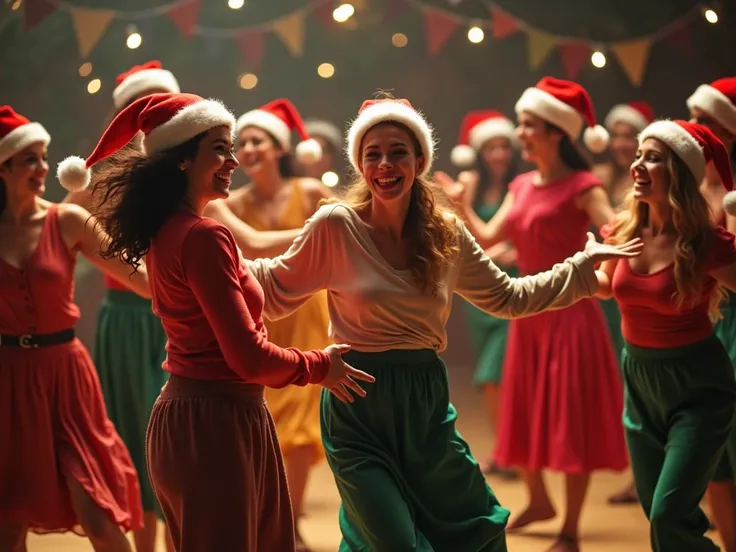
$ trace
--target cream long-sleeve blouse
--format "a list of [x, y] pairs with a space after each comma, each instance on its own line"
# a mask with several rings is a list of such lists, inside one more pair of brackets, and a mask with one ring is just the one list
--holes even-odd
[[457, 293], [484, 311], [501, 318], [514, 318], [532, 315], [546, 310], [563, 308], [594, 293], [598, 286], [592, 261], [582, 252], [544, 272], [520, 278], [511, 278], [491, 261], [461, 222], [460, 249], [454, 262], [444, 272], [437, 294], [423, 292], [412, 282], [409, 271], [394, 270], [382, 257], [357, 213], [347, 205], [334, 203], [320, 207], [287, 252], [277, 258], [246, 261], [248, 267], [262, 286], [265, 296], [264, 317], [271, 319], [279, 319], [295, 311], [317, 290], [327, 289], [330, 320], [330, 335], [334, 342], [350, 344], [354, 350], [372, 352], [394, 349], [433, 349], [438, 352], [445, 350], [447, 339], [445, 326], [451, 310], [452, 293]]

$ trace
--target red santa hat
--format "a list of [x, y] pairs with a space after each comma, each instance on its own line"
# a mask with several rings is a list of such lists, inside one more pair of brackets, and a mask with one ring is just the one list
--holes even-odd
[[0, 106], [0, 163], [4, 162], [12, 157], [16, 154], [32, 144], [39, 143], [46, 145], [50, 144], [50, 136], [41, 124], [36, 122], [32, 122], [24, 116], [17, 113], [8, 105]]
[[700, 85], [692, 95], [687, 100], [687, 105], [689, 109], [696, 108], [708, 114], [731, 133], [736, 135], [736, 77], [729, 77], [714, 81], [710, 84]]
[[419, 176], [423, 176], [429, 173], [434, 159], [435, 141], [434, 130], [421, 113], [415, 109], [407, 99], [389, 99], [364, 100], [357, 116], [351, 124], [348, 133], [347, 151], [351, 165], [359, 172], [360, 151], [364, 135], [373, 127], [380, 123], [393, 122], [402, 124], [408, 128], [415, 136], [420, 145], [425, 161], [424, 169]]
[[139, 131], [143, 133], [142, 149], [148, 155], [171, 148], [184, 143], [199, 134], [219, 126], [227, 126], [232, 129], [235, 123], [234, 117], [226, 107], [217, 100], [207, 99], [191, 94], [177, 94], [168, 93], [150, 95], [136, 100], [121, 111], [109, 125], [92, 153], [86, 160], [79, 157], [68, 157], [59, 164], [57, 176], [63, 187], [70, 191], [82, 190], [90, 184], [90, 167], [114, 154], [131, 141]]
[[730, 191], [733, 187], [733, 178], [729, 153], [724, 145], [711, 130], [702, 125], [681, 120], [660, 120], [649, 125], [639, 134], [639, 143], [642, 144], [647, 138], [655, 138], [666, 144], [685, 164], [693, 175], [697, 183], [701, 183], [705, 176], [707, 163], [713, 162], [714, 166], [720, 177], [725, 188]]
[[319, 142], [309, 137], [301, 117], [295, 106], [288, 99], [277, 99], [259, 108], [248, 112], [238, 118], [235, 125], [235, 134], [239, 135], [245, 127], [254, 126], [267, 132], [273, 136], [284, 151], [291, 151], [291, 132], [295, 131], [299, 136], [301, 141], [296, 147], [296, 157], [299, 162], [310, 164], [319, 160], [323, 154]]
[[133, 99], [148, 91], [152, 92], [159, 92], [180, 93], [179, 83], [171, 72], [163, 69], [161, 63], [157, 60], [153, 60], [140, 65], [133, 66], [126, 72], [119, 75], [116, 80], [117, 85], [113, 92], [113, 102], [116, 109], [122, 109]]
[[645, 128], [654, 121], [654, 111], [648, 103], [641, 101], [633, 101], [626, 104], [619, 104], [613, 107], [604, 120], [604, 124], [609, 130], [617, 123], [625, 123], [634, 128], [637, 132], [641, 132]]
[[588, 126], [583, 134], [583, 140], [587, 148], [594, 153], [599, 153], [605, 150], [609, 139], [609, 135], [605, 128], [597, 124], [592, 101], [586, 90], [580, 84], [551, 77], [544, 77], [534, 87], [526, 89], [515, 106], [516, 114], [527, 111], [562, 129], [572, 140], [577, 140], [585, 122]]
[[514, 147], [519, 143], [516, 136], [514, 123], [499, 112], [494, 110], [481, 110], [467, 113], [463, 119], [461, 125], [458, 143], [451, 151], [450, 157], [453, 164], [459, 167], [467, 167], [474, 163], [478, 152], [489, 139], [500, 137], [508, 139]]

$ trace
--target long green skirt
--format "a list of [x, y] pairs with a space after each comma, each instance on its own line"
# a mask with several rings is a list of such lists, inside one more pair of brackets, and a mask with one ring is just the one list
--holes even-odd
[[720, 461], [732, 425], [736, 400], [736, 383], [728, 355], [718, 339], [712, 336], [705, 340], [677, 348], [661, 349], [645, 349], [626, 343], [621, 357], [625, 386], [624, 423], [636, 488], [642, 506], [651, 524], [651, 547], [656, 552], [684, 551], [693, 552], [713, 552], [719, 548], [705, 536], [709, 523], [700, 507], [700, 503]]
[[[729, 292], [726, 304], [721, 307], [723, 318], [717, 322], [714, 329], [714, 333], [722, 343], [730, 359], [732, 366], [736, 372], [736, 294]], [[736, 422], [732, 427], [721, 462], [714, 476], [714, 481], [720, 482], [731, 480], [736, 480]]]
[[455, 429], [456, 411], [450, 401], [446, 370], [443, 361], [431, 350], [407, 351], [392, 350], [378, 353], [351, 352], [343, 356], [346, 362], [375, 376], [376, 383], [365, 387], [369, 396], [345, 405], [327, 391], [323, 392], [321, 404], [321, 424], [323, 443], [342, 501], [339, 512], [339, 523], [343, 538], [339, 551], [344, 552], [384, 552], [411, 550], [422, 552], [506, 552], [505, 528], [510, 512], [502, 507], [486, 481], [467, 444]]
[[148, 476], [145, 453], [145, 433], [152, 407], [169, 375], [161, 368], [165, 355], [166, 338], [160, 319], [153, 314], [150, 300], [146, 300], [131, 292], [108, 290], [99, 311], [94, 356], [94, 360], [99, 376], [109, 416], [128, 449], [138, 473], [144, 512], [160, 512]]

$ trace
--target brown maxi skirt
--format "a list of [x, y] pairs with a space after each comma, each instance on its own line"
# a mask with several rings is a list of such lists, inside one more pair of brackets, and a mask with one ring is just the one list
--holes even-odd
[[152, 486], [161, 506], [177, 552], [229, 551], [238, 552], [293, 552], [295, 548], [293, 518], [283, 462], [272, 418], [265, 403], [262, 386], [240, 383], [197, 380], [172, 375], [154, 405], [147, 430], [147, 459]]

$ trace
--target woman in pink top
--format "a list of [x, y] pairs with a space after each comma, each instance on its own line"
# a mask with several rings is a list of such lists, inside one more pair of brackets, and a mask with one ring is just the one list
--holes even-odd
[[144, 134], [141, 151], [130, 149], [104, 169], [95, 186], [103, 192], [100, 217], [112, 240], [103, 253], [107, 257], [120, 257], [135, 270], [145, 255], [149, 261], [154, 312], [161, 318], [168, 340], [164, 368], [171, 375], [152, 411], [146, 445], [151, 482], [164, 513], [177, 552], [219, 550], [291, 552], [295, 549], [294, 525], [281, 455], [272, 419], [264, 401], [263, 386], [320, 384], [345, 401], [353, 401], [351, 391], [361, 396], [366, 394], [352, 378], [373, 381], [372, 377], [345, 364], [340, 355], [349, 349], [342, 344], [307, 352], [280, 348], [268, 342], [262, 315], [264, 295], [257, 281], [250, 275], [229, 229], [202, 214], [206, 205], [214, 199], [227, 197], [232, 173], [239, 166], [232, 152], [233, 115], [220, 103], [189, 94], [156, 94], [133, 102], [114, 119], [89, 159], [69, 158], [59, 168], [60, 181], [89, 182], [89, 167], [118, 151], [140, 131]]
[[[532, 523], [556, 517], [556, 511], [544, 483], [543, 469], [557, 470], [566, 474], [566, 514], [558, 539], [549, 551], [560, 552], [578, 551], [578, 525], [591, 474], [598, 469], [624, 470], [628, 462], [621, 417], [623, 392], [617, 364], [603, 313], [597, 300], [583, 300], [566, 309], [511, 321], [506, 352], [500, 424], [495, 456], [498, 464], [523, 468], [530, 498], [527, 508], [509, 524], [509, 530], [520, 529]], [[586, 121], [585, 141], [589, 148], [599, 152], [606, 144], [607, 131], [596, 125], [592, 102], [584, 89], [576, 83], [545, 77], [535, 87], [527, 89], [516, 104], [523, 159], [536, 164], [538, 170], [518, 176], [510, 185], [502, 207], [487, 225], [468, 209], [463, 210], [471, 230], [484, 248], [509, 238], [517, 248], [517, 262], [522, 273], [528, 274], [547, 269], [582, 247], [591, 223], [600, 228], [615, 216], [602, 183], [590, 171], [590, 165], [574, 144]]]

